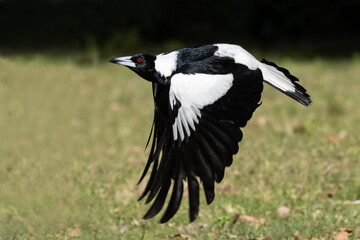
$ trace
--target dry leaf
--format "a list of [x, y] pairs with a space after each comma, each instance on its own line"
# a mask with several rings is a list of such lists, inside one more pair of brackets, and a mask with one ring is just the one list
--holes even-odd
[[302, 239], [306, 239], [302, 236], [301, 236], [299, 232], [297, 231], [294, 232], [294, 237], [297, 239], [304, 240]]
[[343, 207], [342, 206], [338, 206], [334, 209], [337, 211], [342, 211], [343, 209]]
[[114, 209], [113, 208], [113, 213], [116, 213], [121, 214], [122, 212], [122, 210], [118, 207]]
[[246, 222], [251, 223], [256, 223], [265, 224], [265, 222], [266, 222], [264, 218], [258, 218], [254, 216], [246, 215], [242, 215], [238, 214], [233, 218], [232, 223], [233, 224], [235, 224], [239, 219]]
[[319, 209], [317, 209], [313, 214], [314, 219], [315, 218], [321, 214], [321, 210]]
[[63, 230], [58, 233], [54, 234], [47, 234], [49, 233], [45, 234], [44, 233], [44, 237], [53, 237], [51, 238], [56, 237], [58, 237], [56, 238], [61, 237], [65, 235], [65, 233]]
[[190, 223], [192, 224], [185, 225], [181, 225], [176, 229], [180, 232], [181, 232], [191, 233], [198, 228], [198, 225], [195, 223]]
[[219, 188], [219, 191], [223, 193], [229, 193], [233, 192], [234, 187], [232, 186], [234, 185], [228, 184], [226, 185], [222, 186], [224, 187]]
[[225, 209], [226, 213], [231, 215], [232, 214], [236, 211], [235, 210], [232, 206], [233, 205], [230, 204], [226, 205]]
[[75, 228], [69, 231], [68, 234], [69, 237], [79, 237], [81, 234], [81, 228], [80, 230], [79, 226], [75, 226]]
[[324, 208], [323, 204], [316, 204], [315, 207], [317, 210], [320, 210]]
[[220, 234], [219, 232], [212, 232], [208, 233], [208, 236], [211, 238], [217, 238], [221, 235]]
[[185, 186], [183, 192], [183, 196], [189, 196], [189, 193], [188, 188], [189, 187]]
[[327, 192], [327, 196], [329, 197], [333, 197], [338, 191], [338, 189], [336, 188], [333, 189]]
[[238, 239], [238, 236], [233, 234], [229, 234], [228, 233], [227, 238], [234, 239]]
[[134, 219], [132, 222], [133, 225], [138, 226], [140, 225], [140, 222], [141, 220]]
[[239, 215], [239, 219], [243, 220], [247, 222], [253, 222], [257, 221], [257, 218], [255, 216], [243, 215]]
[[343, 201], [337, 200], [329, 199], [329, 203], [330, 202], [332, 206], [336, 206], [343, 203], [341, 202]]
[[[178, 230], [176, 231], [183, 232], [186, 230], [186, 229], [184, 225], [181, 225], [176, 228]], [[170, 227], [172, 227], [171, 225]]]
[[334, 239], [337, 240], [347, 240], [349, 238], [349, 234], [353, 232], [352, 228], [339, 228], [338, 231], [339, 229], [339, 234], [338, 232], [335, 236], [334, 234]]
[[345, 231], [337, 233], [334, 237], [334, 240], [347, 240], [349, 236], [349, 233]]
[[290, 208], [289, 208], [285, 206], [280, 206], [277, 210], [277, 216], [280, 217], [284, 217], [289, 215], [290, 213]]
[[124, 223], [124, 225], [123, 223], [120, 229], [119, 232], [122, 234], [128, 231], [128, 224]]
[[326, 237], [316, 238], [312, 237], [308, 240], [325, 240], [329, 239], [329, 236], [324, 236]]
[[340, 134], [334, 135], [329, 135], [324, 137], [325, 141], [332, 142], [336, 142], [341, 141], [346, 138], [347, 132], [344, 130], [339, 133]]
[[258, 118], [257, 119], [256, 124], [261, 127], [266, 125], [267, 123], [267, 118], [263, 116], [262, 116]]
[[352, 228], [339, 228], [338, 230], [341, 232], [345, 232], [352, 233], [353, 232]]
[[200, 223], [199, 225], [200, 229], [203, 229], [208, 227], [208, 224], [204, 223]]
[[192, 237], [189, 235], [183, 234], [177, 233], [179, 234], [176, 234], [168, 237], [171, 239], [171, 238], [175, 238], [179, 239], [178, 238], [186, 240], [192, 240]]

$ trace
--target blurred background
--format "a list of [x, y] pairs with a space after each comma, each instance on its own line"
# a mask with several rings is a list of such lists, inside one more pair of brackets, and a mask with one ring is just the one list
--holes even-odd
[[[0, 239], [39, 239], [50, 238], [67, 239], [76, 237], [80, 239], [316, 239], [360, 239], [360, 205], [353, 202], [360, 199], [360, 127], [360, 83], [360, 36], [359, 23], [360, 1], [343, 0], [339, 1], [322, 0], [314, 1], [291, 0], [273, 1], [260, 0], [186, 1], [142, 0], [0, 0]], [[137, 201], [146, 183], [136, 185], [147, 159], [148, 150], [144, 151], [153, 116], [151, 85], [126, 68], [106, 62], [110, 58], [142, 52], [155, 54], [179, 48], [220, 42], [234, 43], [242, 46], [259, 59], [264, 58], [288, 69], [308, 91], [313, 101], [312, 105], [306, 108], [265, 84], [261, 105], [243, 130], [244, 136], [232, 166], [227, 168], [224, 181], [216, 186], [216, 199], [208, 207], [201, 192], [201, 211], [195, 223], [188, 224], [188, 197], [185, 189], [182, 205], [172, 221], [163, 225], [158, 224], [159, 217], [149, 221], [141, 220], [149, 206]]]
[[349, 0], [335, 2], [326, 0], [312, 1], [295, 0], [291, 1], [242, 0], [212, 1], [173, 1], [157, 0], [149, 1], [139, 0], [135, 1], [119, 0], [0, 0], [0, 49], [3, 54], [22, 51], [53, 51], [57, 49], [66, 52], [88, 50], [95, 47], [101, 56], [114, 54], [120, 52], [130, 52], [144, 50], [152, 51], [155, 47], [165, 48], [197, 45], [206, 43], [223, 42], [237, 43], [250, 48], [273, 51], [277, 50], [286, 54], [311, 57], [316, 56], [350, 56], [360, 47], [360, 36], [358, 22], [359, 1]]

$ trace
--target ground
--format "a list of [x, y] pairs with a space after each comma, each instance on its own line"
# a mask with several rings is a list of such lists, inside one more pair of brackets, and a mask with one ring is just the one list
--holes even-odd
[[29, 58], [12, 56], [0, 58], [0, 239], [43, 239], [47, 238], [110, 239], [329, 239], [360, 239], [360, 205], [352, 202], [360, 199], [360, 113], [358, 105], [360, 101], [360, 58], [329, 60], [320, 59], [302, 60], [275, 58], [278, 65], [288, 68], [308, 90], [313, 100], [313, 105], [305, 107], [270, 87], [265, 86], [261, 104], [244, 130], [244, 139], [231, 167], [227, 168], [224, 181], [216, 186], [216, 198], [210, 206], [206, 205], [203, 193], [201, 199], [200, 215], [194, 223], [188, 225], [188, 196], [185, 192], [180, 210], [168, 224], [158, 224], [159, 217], [146, 221], [141, 219], [149, 207], [137, 200], [146, 184], [137, 185], [149, 152], [143, 150], [151, 127], [153, 110], [150, 84], [138, 77], [126, 68], [106, 63], [105, 59], [89, 64], [80, 64], [68, 59], [51, 60], [40, 56]]

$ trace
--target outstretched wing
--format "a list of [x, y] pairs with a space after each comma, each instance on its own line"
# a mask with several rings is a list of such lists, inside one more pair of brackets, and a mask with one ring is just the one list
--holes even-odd
[[153, 201], [152, 205], [144, 217], [146, 219], [154, 217], [163, 207], [170, 188], [172, 184], [171, 196], [164, 214], [160, 222], [164, 223], [171, 219], [179, 208], [183, 192], [184, 182], [188, 182], [190, 222], [196, 219], [199, 209], [199, 180], [203, 187], [207, 203], [210, 204], [214, 198], [214, 182], [221, 182], [224, 176], [225, 167], [232, 164], [234, 154], [238, 153], [238, 143], [242, 138], [242, 132], [239, 128], [244, 127], [259, 104], [263, 87], [262, 75], [260, 70], [251, 70], [240, 64], [234, 64], [233, 72], [229, 73], [208, 74], [202, 73], [189, 74], [177, 73], [171, 77], [171, 86], [161, 86], [153, 83], [155, 109], [152, 141], [149, 158], [140, 181], [141, 182], [152, 164], [152, 170], [147, 185], [140, 199], [147, 196], [146, 204]]

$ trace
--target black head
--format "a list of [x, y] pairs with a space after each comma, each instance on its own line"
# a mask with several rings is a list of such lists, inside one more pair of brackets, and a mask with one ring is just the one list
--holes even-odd
[[139, 75], [145, 79], [153, 82], [155, 81], [155, 77], [154, 75], [156, 71], [155, 70], [155, 61], [156, 57], [152, 55], [146, 54], [133, 54], [135, 55], [109, 59], [109, 62], [126, 66]]

